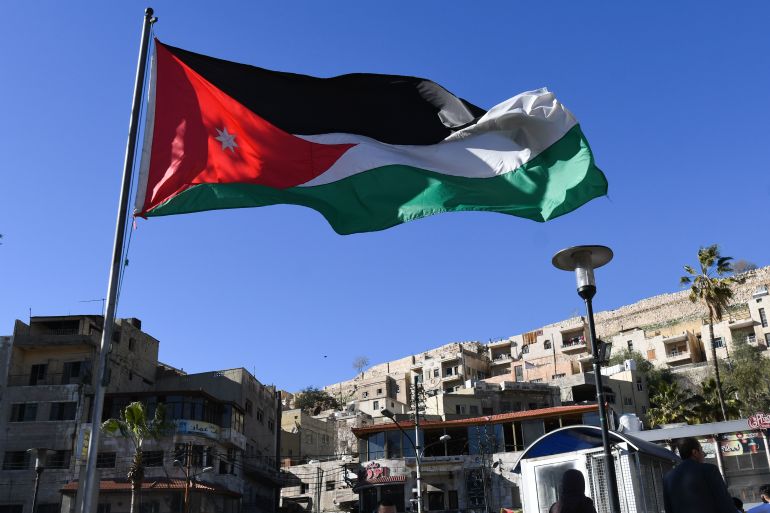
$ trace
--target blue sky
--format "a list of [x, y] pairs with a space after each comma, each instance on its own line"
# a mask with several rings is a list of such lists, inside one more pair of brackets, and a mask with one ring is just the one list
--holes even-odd
[[[576, 244], [605, 244], [615, 250], [615, 260], [597, 272], [596, 310], [612, 309], [652, 295], [677, 290], [683, 263], [693, 263], [698, 246], [719, 242], [725, 254], [768, 265], [770, 86], [766, 21], [770, 8], [765, 2], [653, 2], [632, 4], [588, 2], [252, 2], [155, 2], [157, 36], [164, 42], [202, 53], [274, 69], [324, 76], [353, 72], [409, 74], [430, 78], [477, 105], [489, 107], [522, 91], [547, 86], [576, 114], [609, 181], [609, 198], [597, 199], [572, 214], [544, 224], [491, 213], [448, 213], [375, 233], [339, 237], [313, 210], [287, 206], [203, 213], [139, 221], [133, 236], [118, 315], [142, 318], [145, 330], [161, 341], [161, 360], [191, 372], [245, 366], [261, 380], [291, 391], [353, 377], [352, 359], [363, 354], [376, 364], [450, 342], [506, 337], [583, 312], [571, 275], [554, 269], [549, 262], [557, 250]], [[6, 6], [0, 22], [0, 54], [5, 72], [0, 83], [0, 234], [0, 334], [11, 334], [14, 320], [33, 316], [100, 312], [101, 302], [81, 302], [105, 297], [139, 37], [145, 3], [125, 1], [82, 4], [50, 1]]]

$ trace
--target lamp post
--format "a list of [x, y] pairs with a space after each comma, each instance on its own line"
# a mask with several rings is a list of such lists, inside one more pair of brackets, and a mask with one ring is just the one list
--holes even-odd
[[199, 473], [191, 474], [190, 462], [191, 456], [188, 452], [186, 460], [186, 465], [179, 460], [174, 460], [173, 464], [178, 467], [184, 472], [185, 476], [184, 503], [184, 512], [189, 513], [190, 509], [190, 489], [192, 480], [199, 475], [212, 471], [213, 467], [209, 466], [203, 468]]
[[568, 271], [575, 271], [578, 295], [585, 301], [589, 327], [589, 335], [593, 360], [593, 367], [597, 401], [604, 453], [605, 471], [607, 478], [607, 488], [611, 513], [621, 513], [617, 487], [615, 467], [610, 445], [608, 423], [602, 383], [601, 366], [601, 357], [599, 353], [593, 313], [592, 300], [596, 292], [596, 285], [593, 271], [611, 261], [613, 254], [612, 250], [606, 246], [589, 245], [571, 247], [560, 251], [553, 257], [552, 262], [557, 269]]
[[399, 422], [396, 420], [394, 412], [387, 409], [382, 409], [381, 414], [394, 422], [397, 427], [405, 436], [412, 446], [415, 452], [416, 473], [417, 491], [417, 499], [418, 513], [423, 513], [422, 494], [421, 469], [421, 461], [426, 449], [440, 443], [444, 443], [450, 440], [451, 436], [446, 434], [442, 435], [439, 440], [428, 445], [421, 449], [419, 443], [419, 426], [417, 414], [417, 409], [415, 410], [416, 414], [415, 421], [415, 443], [409, 437]]
[[35, 481], [34, 490], [32, 498], [32, 511], [35, 511], [39, 486], [40, 477], [44, 470], [46, 462], [46, 457], [49, 450], [45, 448], [32, 448], [27, 450], [27, 452], [33, 455], [35, 459], [35, 470], [36, 474]]

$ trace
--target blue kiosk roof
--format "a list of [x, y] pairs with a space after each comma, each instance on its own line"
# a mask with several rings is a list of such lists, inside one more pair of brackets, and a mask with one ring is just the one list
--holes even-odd
[[[598, 426], [576, 425], [562, 428], [552, 431], [542, 436], [525, 449], [519, 458], [513, 471], [517, 473], [521, 471], [520, 464], [522, 460], [602, 447], [602, 439], [601, 430]], [[626, 433], [621, 433], [610, 431], [610, 444], [626, 443], [636, 451], [673, 462], [677, 462], [681, 459], [671, 451], [660, 446], [640, 439]]]

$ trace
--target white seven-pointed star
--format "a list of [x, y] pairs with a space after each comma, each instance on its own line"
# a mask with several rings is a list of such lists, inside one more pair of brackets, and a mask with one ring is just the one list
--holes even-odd
[[222, 150], [230, 149], [233, 153], [235, 148], [239, 146], [235, 141], [236, 134], [232, 134], [228, 133], [226, 126], [223, 130], [216, 129], [218, 134], [218, 135], [215, 139], [221, 142], [222, 146]]

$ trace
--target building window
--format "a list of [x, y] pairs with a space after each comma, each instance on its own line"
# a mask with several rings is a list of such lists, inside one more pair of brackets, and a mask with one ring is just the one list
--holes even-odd
[[308, 490], [308, 484], [304, 483], [301, 483], [300, 486], [300, 494], [306, 494]]
[[326, 481], [326, 491], [333, 491], [335, 488], [335, 481]]
[[459, 508], [458, 494], [457, 490], [449, 490], [448, 493], [448, 508], [452, 510], [460, 509]]
[[759, 313], [761, 326], [764, 328], [768, 327], [768, 322], [765, 310], [764, 308], [759, 308], [758, 311]]
[[642, 380], [641, 378], [637, 378], [636, 383], [637, 391], [643, 391], [643, 385]]
[[470, 405], [469, 408], [469, 413], [472, 415], [478, 415], [479, 413], [479, 409], [477, 405]]
[[633, 402], [631, 397], [624, 397], [624, 405], [629, 406], [633, 405]]
[[633, 351], [634, 349], [633, 341], [628, 339], [627, 344], [628, 351]]
[[17, 403], [12, 405], [11, 412], [10, 422], [33, 422], [36, 420], [37, 412], [37, 403]]
[[529, 345], [524, 345], [521, 350], [521, 353], [524, 354], [528, 354], [529, 352]]
[[552, 347], [552, 342], [549, 340], [545, 340], [543, 344], [544, 345], [544, 349], [551, 349]]
[[543, 379], [541, 378], [538, 378], [530, 380], [530, 383], [542, 383], [543, 381]]
[[553, 375], [552, 374], [552, 379], [557, 379], [565, 377], [566, 374], [564, 373], [558, 373]]
[[368, 397], [368, 391], [364, 391], [362, 394], [363, 399]]
[[382, 395], [382, 390], [383, 390], [382, 388], [378, 388], [376, 394], [379, 395], [377, 396]]
[[651, 349], [647, 351], [647, 360], [652, 361], [656, 359], [656, 354], [655, 349]]
[[268, 427], [271, 432], [273, 432], [274, 431], [275, 423], [273, 419], [269, 419], [268, 422]]
[[4, 455], [3, 464], [3, 470], [26, 470], [29, 466], [29, 454], [25, 451], [6, 451]]
[[260, 408], [258, 408], [257, 411], [256, 417], [259, 422], [262, 423], [264, 422], [264, 411]]
[[59, 421], [74, 420], [76, 415], [76, 410], [77, 402], [53, 402], [51, 406], [49, 418], [50, 421]]
[[715, 337], [713, 340], [713, 347], [716, 348], [720, 348], [724, 347], [724, 342], [722, 337]]
[[465, 414], [465, 406], [463, 405], [456, 405], [456, 414], [461, 414], [459, 415]]
[[128, 345], [129, 351], [134, 351], [135, 347], [135, 339], [133, 338], [129, 338], [129, 342]]
[[379, 410], [379, 401], [375, 400], [374, 402], [373, 400], [373, 409], [375, 412]]
[[48, 453], [46, 461], [46, 469], [65, 469], [69, 468], [70, 464], [70, 451], [64, 450], [60, 450], [58, 451], [53, 451]]
[[116, 464], [116, 452], [99, 452], [97, 455], [97, 462], [96, 464], [97, 468], [114, 468]]
[[31, 366], [30, 378], [29, 385], [33, 386], [39, 384], [45, 384], [46, 377], [47, 373], [47, 364], [36, 364]]
[[245, 410], [248, 415], [251, 416], [253, 415], [253, 404], [249, 399], [245, 399]]
[[523, 369], [521, 365], [518, 365], [514, 367], [515, 381], [519, 382], [523, 381]]
[[85, 362], [77, 361], [75, 362], [65, 362], [63, 367], [63, 371], [62, 384], [80, 383], [83, 375], [84, 367]]
[[157, 451], [143, 451], [142, 458], [144, 466], [149, 467], [162, 467], [163, 465], [164, 453], [161, 449]]

